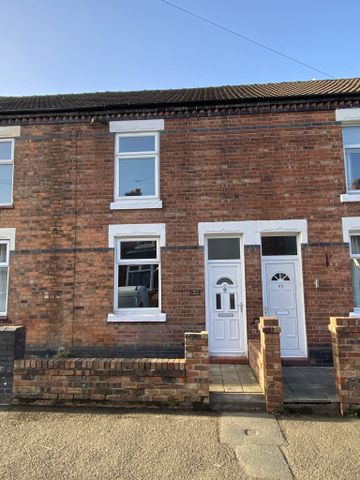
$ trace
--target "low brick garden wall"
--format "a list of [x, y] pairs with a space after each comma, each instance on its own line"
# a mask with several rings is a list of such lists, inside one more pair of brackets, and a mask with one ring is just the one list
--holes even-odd
[[339, 397], [341, 415], [347, 414], [360, 413], [360, 318], [346, 317], [331, 317], [329, 328], [332, 338], [332, 342], [334, 366], [336, 381], [336, 385]]
[[269, 413], [282, 410], [283, 406], [283, 389], [282, 368], [280, 352], [280, 329], [278, 319], [273, 317], [261, 317], [259, 325], [260, 339], [256, 340], [250, 339], [248, 345], [249, 364], [260, 385], [265, 395], [266, 408]]
[[110, 358], [28, 359], [16, 360], [14, 366], [13, 393], [13, 404], [22, 404], [62, 406], [140, 407], [163, 407], [204, 408], [208, 406], [209, 400], [208, 355], [208, 337], [207, 332], [185, 334], [185, 359], [170, 359], [148, 358], [139, 359], [125, 358]]

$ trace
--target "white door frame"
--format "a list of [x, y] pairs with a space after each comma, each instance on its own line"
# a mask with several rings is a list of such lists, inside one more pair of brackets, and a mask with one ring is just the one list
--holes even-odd
[[[263, 315], [266, 316], [265, 310], [266, 292], [266, 278], [265, 265], [268, 263], [276, 264], [294, 262], [295, 266], [296, 284], [296, 294], [297, 310], [299, 317], [299, 331], [302, 335], [303, 344], [301, 348], [304, 354], [287, 356], [285, 355], [280, 355], [284, 358], [307, 358], [308, 354], [307, 336], [306, 329], [305, 304], [304, 296], [303, 273], [300, 236], [297, 234], [297, 255], [271, 256], [261, 256], [262, 289], [263, 303]], [[267, 232], [269, 236], [286, 236], [286, 234], [280, 234], [276, 233], [272, 234]], [[288, 236], [294, 236], [293, 232], [292, 234]]]
[[[244, 341], [244, 350], [239, 350], [238, 357], [248, 357], [247, 324], [246, 293], [244, 244], [242, 234], [213, 234], [211, 235], [205, 235], [204, 250], [204, 270], [205, 276], [204, 280], [205, 286], [205, 305], [206, 327], [207, 331], [209, 331], [210, 317], [211, 305], [210, 307], [211, 297], [209, 293], [210, 288], [209, 275], [209, 264], [235, 264], [240, 265], [240, 276], [241, 290], [240, 292], [242, 296], [243, 310], [242, 315], [240, 314], [240, 322], [239, 329], [240, 335], [243, 335]], [[240, 238], [240, 260], [208, 260], [208, 238], [229, 238], [231, 237]], [[229, 356], [234, 357], [233, 353], [232, 355], [221, 354], [213, 355], [211, 351], [209, 351], [209, 355], [222, 357]], [[242, 326], [241, 323], [241, 316], [242, 318]]]

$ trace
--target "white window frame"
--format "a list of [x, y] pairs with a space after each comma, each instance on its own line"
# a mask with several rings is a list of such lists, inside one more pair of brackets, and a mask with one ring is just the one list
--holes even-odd
[[5, 303], [5, 311], [0, 311], [0, 317], [6, 317], [7, 315], [8, 302], [9, 282], [9, 268], [10, 248], [10, 241], [8, 240], [1, 240], [0, 238], [0, 245], [6, 245], [6, 257], [5, 262], [0, 262], [0, 267], [3, 268], [7, 268], [7, 280], [6, 286], [7, 286], [6, 290]]
[[0, 142], [3, 143], [11, 143], [11, 158], [9, 159], [4, 160], [0, 160], [0, 165], [12, 165], [12, 174], [11, 193], [11, 197], [10, 202], [6, 203], [0, 203], [0, 208], [6, 206], [12, 206], [13, 204], [13, 194], [14, 174], [14, 139], [10, 138], [0, 138]]
[[[343, 145], [344, 167], [345, 171], [346, 193], [340, 195], [340, 201], [344, 203], [345, 202], [360, 202], [360, 190], [349, 190], [348, 187], [349, 182], [348, 165], [348, 161], [346, 151], [346, 149], [355, 148], [360, 148], [360, 145], [354, 144], [347, 144]], [[347, 127], [360, 127], [360, 108], [346, 108], [344, 109], [337, 109], [335, 113], [336, 117], [336, 121], [341, 122], [342, 128], [343, 129]]]
[[[349, 232], [349, 250], [350, 258], [359, 259], [360, 259], [360, 253], [358, 254], [353, 253], [352, 250], [352, 246], [351, 237], [356, 236], [360, 236], [360, 231], [356, 231], [354, 230]], [[360, 315], [360, 307], [355, 307], [355, 305], [353, 305], [353, 310], [354, 311], [350, 312], [350, 316], [355, 316], [359, 317]]]
[[[360, 150], [360, 143], [358, 144], [344, 144], [343, 147], [345, 166], [345, 171], [346, 187], [347, 195], [360, 195], [360, 189], [349, 189], [350, 182], [351, 180], [350, 176], [351, 170], [348, 154], [351, 150]], [[359, 128], [359, 133], [360, 131], [360, 125], [355, 125], [355, 127]], [[351, 127], [349, 126], [343, 126], [343, 129]]]
[[360, 252], [359, 254], [353, 253], [352, 248], [352, 246], [351, 237], [356, 236], [360, 236], [360, 231], [352, 231], [350, 232], [349, 233], [349, 245], [350, 257], [353, 258], [360, 258]]
[[[356, 236], [360, 235], [360, 217], [342, 217], [343, 242], [349, 245], [349, 258], [360, 258], [360, 255], [354, 254], [352, 253], [351, 240], [351, 236]], [[353, 307], [353, 311], [348, 314], [351, 316], [360, 317], [360, 308]]]
[[[110, 132], [115, 133], [115, 149], [114, 156], [115, 160], [114, 171], [114, 200], [110, 205], [110, 210], [125, 209], [137, 209], [162, 208], [162, 202], [160, 199], [160, 133], [164, 128], [164, 120], [161, 119], [157, 120], [110, 121]], [[155, 157], [155, 170], [154, 174], [155, 188], [155, 194], [144, 196], [119, 196], [119, 158], [143, 158], [145, 157]], [[124, 137], [130, 137], [155, 136], [155, 152], [148, 151], [144, 152], [122, 153], [118, 151], [119, 138]]]
[[[109, 247], [114, 248], [114, 295], [113, 299], [114, 305], [114, 311], [108, 315], [107, 319], [109, 323], [114, 322], [166, 322], [166, 314], [161, 312], [162, 298], [161, 263], [161, 247], [165, 245], [165, 224], [125, 224], [123, 225], [109, 225]], [[159, 263], [159, 272], [158, 285], [159, 291], [158, 295], [159, 301], [158, 307], [133, 308], [129, 309], [123, 308], [118, 308], [118, 269], [120, 258], [120, 243], [124, 241], [157, 241], [157, 259], [142, 259], [126, 260], [120, 264], [126, 265], [150, 264]]]

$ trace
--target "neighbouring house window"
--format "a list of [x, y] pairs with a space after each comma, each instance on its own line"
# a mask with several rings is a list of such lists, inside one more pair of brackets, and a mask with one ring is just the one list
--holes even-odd
[[353, 296], [354, 312], [360, 313], [360, 234], [356, 235], [350, 235], [350, 254], [351, 258], [352, 278], [352, 286]]
[[0, 206], [5, 206], [12, 205], [13, 172], [14, 143], [13, 139], [7, 140], [0, 139]]
[[116, 292], [116, 306], [115, 310], [122, 311], [132, 309], [138, 309], [139, 313], [146, 311], [158, 311], [160, 308], [160, 296], [159, 292], [160, 278], [160, 251], [158, 239], [121, 239], [117, 241]]
[[161, 203], [159, 200], [159, 132], [144, 132], [142, 133], [120, 133], [116, 135], [115, 150], [115, 196], [114, 209], [119, 203], [121, 208], [161, 208]]
[[343, 137], [344, 150], [345, 160], [346, 176], [347, 190], [349, 192], [359, 193], [360, 189], [360, 126], [353, 126], [349, 127], [344, 127], [342, 131]]
[[3, 316], [7, 314], [7, 307], [8, 285], [8, 281], [9, 259], [9, 241], [0, 241], [0, 315]]

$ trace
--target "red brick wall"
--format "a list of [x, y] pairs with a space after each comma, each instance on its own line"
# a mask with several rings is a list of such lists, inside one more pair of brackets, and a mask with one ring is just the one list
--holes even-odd
[[341, 318], [331, 317], [330, 322], [329, 329], [331, 333], [337, 391], [339, 396], [341, 414], [360, 414], [360, 318]]
[[274, 317], [261, 317], [259, 325], [260, 340], [249, 339], [249, 364], [261, 387], [265, 396], [266, 408], [268, 412], [275, 412], [283, 409], [283, 387], [282, 366], [280, 354], [280, 329], [278, 319]]
[[149, 358], [137, 359], [125, 358], [51, 359], [16, 360], [14, 366], [13, 395], [13, 404], [120, 407], [155, 407], [207, 408], [209, 403], [208, 348], [207, 332], [185, 334], [185, 359], [169, 359]]
[[[21, 135], [15, 143], [14, 209], [0, 209], [0, 227], [16, 227], [16, 252], [11, 255], [9, 309], [7, 322], [27, 325], [29, 347], [109, 345], [132, 346], [136, 345], [181, 347], [185, 330], [202, 330], [205, 325], [203, 262], [203, 250], [198, 247], [198, 222], [213, 221], [303, 218], [308, 219], [309, 245], [303, 249], [303, 263], [308, 340], [310, 345], [331, 345], [326, 320], [331, 315], [346, 315], [352, 307], [350, 268], [347, 249], [342, 246], [341, 216], [358, 215], [358, 204], [341, 204], [339, 197], [345, 190], [344, 168], [340, 125], [334, 125], [335, 111], [309, 112], [165, 119], [165, 130], [161, 135], [161, 195], [163, 209], [111, 211], [109, 207], [113, 197], [114, 164], [113, 153], [114, 139], [107, 124], [23, 125]], [[113, 307], [113, 253], [108, 250], [108, 225], [120, 223], [166, 223], [166, 247], [162, 250], [163, 310], [169, 316], [166, 324], [108, 324], [106, 320]], [[255, 335], [253, 319], [262, 314], [261, 293], [260, 248], [245, 248], [248, 319], [251, 337]], [[191, 296], [192, 289], [201, 289], [201, 296]], [[320, 289], [315, 290], [314, 279], [320, 278]]]

